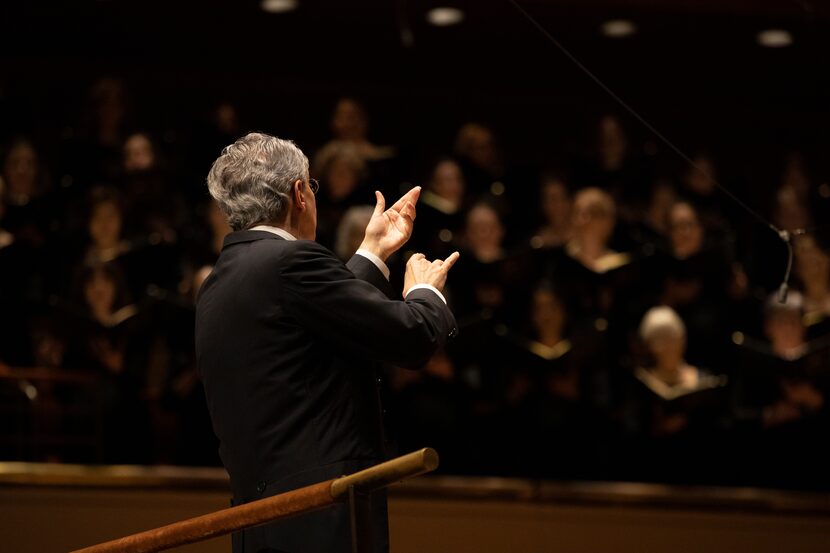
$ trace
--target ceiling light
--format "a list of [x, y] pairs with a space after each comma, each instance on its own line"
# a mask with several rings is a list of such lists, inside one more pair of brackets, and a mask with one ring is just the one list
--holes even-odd
[[260, 5], [263, 10], [270, 13], [285, 13], [296, 9], [298, 5], [297, 0], [262, 0]]
[[464, 20], [464, 12], [460, 9], [448, 7], [440, 7], [429, 10], [426, 15], [426, 18], [429, 23], [435, 26], [450, 26], [458, 24]]
[[793, 43], [793, 36], [789, 31], [780, 29], [767, 29], [758, 33], [757, 37], [757, 41], [761, 46], [773, 48], [779, 48], [789, 46]]
[[615, 20], [610, 20], [603, 23], [600, 28], [602, 34], [611, 38], [622, 38], [630, 36], [637, 32], [637, 27], [631, 20], [617, 19]]

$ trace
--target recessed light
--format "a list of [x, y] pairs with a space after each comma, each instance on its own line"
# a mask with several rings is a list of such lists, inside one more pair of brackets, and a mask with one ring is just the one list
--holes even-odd
[[283, 13], [295, 10], [297, 8], [298, 4], [297, 0], [262, 0], [260, 5], [263, 10], [270, 13]]
[[450, 26], [458, 24], [462, 22], [464, 18], [464, 12], [460, 9], [448, 7], [440, 7], [429, 10], [426, 15], [426, 18], [429, 23], [435, 26]]
[[616, 19], [604, 22], [600, 28], [602, 34], [608, 37], [615, 38], [622, 38], [634, 35], [637, 31], [637, 26], [632, 21], [623, 19]]
[[757, 42], [762, 46], [772, 48], [779, 48], [789, 46], [793, 43], [793, 36], [789, 31], [781, 29], [767, 29], [758, 33], [757, 38]]

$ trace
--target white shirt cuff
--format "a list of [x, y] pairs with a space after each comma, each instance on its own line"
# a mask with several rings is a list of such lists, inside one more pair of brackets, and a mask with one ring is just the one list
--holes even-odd
[[376, 255], [369, 251], [361, 248], [356, 251], [356, 255], [360, 255], [366, 258], [374, 264], [383, 274], [387, 281], [390, 279], [390, 271], [385, 262]]
[[417, 289], [427, 289], [432, 291], [446, 304], [448, 304], [443, 294], [437, 289], [433, 286], [428, 284], [415, 284], [406, 292], [405, 297], [409, 295], [413, 291]]

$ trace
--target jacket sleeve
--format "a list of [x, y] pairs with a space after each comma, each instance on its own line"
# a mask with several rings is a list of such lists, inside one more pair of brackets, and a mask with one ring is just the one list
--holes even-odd
[[361, 255], [355, 254], [348, 262], [346, 266], [357, 278], [368, 282], [372, 284], [382, 292], [388, 299], [395, 299], [393, 288], [381, 271], [372, 261]]
[[412, 368], [423, 365], [438, 347], [457, 332], [454, 318], [449, 309], [434, 292], [421, 289], [413, 291], [404, 301], [390, 299], [373, 284], [357, 278], [344, 264], [325, 248], [311, 241], [298, 241], [279, 261], [280, 286], [286, 312], [312, 333], [323, 341], [366, 358]]

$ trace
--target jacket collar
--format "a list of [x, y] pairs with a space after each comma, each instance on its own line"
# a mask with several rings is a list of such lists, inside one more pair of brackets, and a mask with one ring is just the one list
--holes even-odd
[[249, 242], [266, 239], [285, 240], [284, 238], [274, 233], [264, 230], [243, 230], [230, 233], [224, 238], [223, 245], [223, 249], [231, 245], [239, 243]]

